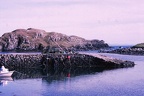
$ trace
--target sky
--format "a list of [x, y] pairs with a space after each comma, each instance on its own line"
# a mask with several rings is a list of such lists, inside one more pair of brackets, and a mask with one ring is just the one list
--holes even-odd
[[71, 36], [69, 35], [74, 35], [82, 37], [89, 40], [94, 39], [104, 40], [104, 41], [110, 45], [135, 45], [135, 44], [144, 42], [144, 0], [1, 0], [0, 3], [0, 36], [1, 36], [5, 33], [10, 32], [16, 29], [26, 29], [31, 28], [42, 29], [48, 32], [56, 32], [65, 34]]

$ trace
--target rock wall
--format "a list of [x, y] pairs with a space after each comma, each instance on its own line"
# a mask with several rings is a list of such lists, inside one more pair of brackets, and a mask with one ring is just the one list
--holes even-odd
[[41, 64], [42, 54], [0, 54], [0, 64], [6, 67], [7, 68], [11, 69], [12, 70], [16, 68], [41, 68], [42, 65]]
[[109, 69], [118, 68], [129, 67], [133, 67], [135, 65], [134, 62], [128, 61], [124, 61], [116, 59], [114, 59], [104, 56], [99, 56], [101, 55], [94, 56], [86, 54], [42, 54], [44, 55], [40, 54], [0, 54], [0, 64], [4, 65], [5, 67], [10, 69], [21, 68], [37, 68], [39, 69], [44, 68], [48, 68], [49, 70], [53, 70], [61, 68], [73, 68], [80, 67], [84, 68], [89, 67], [100, 68]]

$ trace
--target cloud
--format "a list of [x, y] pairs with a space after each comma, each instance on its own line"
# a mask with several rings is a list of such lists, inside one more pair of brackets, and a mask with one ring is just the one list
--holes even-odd
[[131, 40], [136, 35], [133, 35], [139, 33], [140, 38], [134, 41], [138, 42], [142, 41], [141, 36], [143, 33], [144, 28], [141, 26], [144, 25], [144, 1], [142, 0], [120, 0], [122, 1], [116, 0], [22, 0], [24, 1], [18, 0], [3, 0], [0, 4], [0, 18], [1, 20], [0, 24], [1, 28], [1, 35], [5, 32], [11, 31], [16, 29], [19, 28], [24, 28], [33, 27], [43, 29], [47, 31], [55, 31], [70, 35], [76, 35], [84, 37], [88, 39], [94, 38], [101, 39], [105, 40], [110, 43], [117, 43], [115, 42], [122, 43], [126, 43], [122, 41], [126, 40], [129, 42], [131, 42], [127, 40]]

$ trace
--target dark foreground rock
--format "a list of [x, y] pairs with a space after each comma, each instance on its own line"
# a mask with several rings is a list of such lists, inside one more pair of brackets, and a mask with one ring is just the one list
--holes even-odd
[[91, 67], [96, 68], [113, 69], [116, 68], [133, 67], [135, 65], [134, 62], [129, 61], [125, 61], [108, 57], [99, 55], [96, 55], [92, 56], [92, 54], [86, 54], [82, 53], [84, 54], [0, 54], [0, 64], [4, 65], [5, 67], [10, 69], [13, 70], [17, 68], [35, 68], [40, 69], [47, 68], [49, 70], [53, 70], [61, 68], [75, 68], [79, 67], [83, 68], [87, 68]]
[[43, 30], [31, 28], [27, 28], [29, 29], [18, 29], [8, 33], [3, 34], [1, 38], [0, 36], [0, 51], [19, 51], [23, 52], [32, 51], [36, 52], [37, 51], [50, 50], [55, 48], [59, 48], [60, 50], [64, 49], [71, 50], [95, 50], [97, 49], [109, 47], [107, 43], [106, 43], [102, 40], [87, 40], [83, 38], [76, 36], [68, 36], [64, 34], [53, 32], [47, 32]]
[[[133, 67], [135, 65], [134, 62], [121, 60], [119, 59], [114, 58], [105, 56], [105, 55], [94, 54], [90, 53], [83, 53], [81, 54], [85, 54], [89, 56], [93, 56], [96, 60], [97, 61], [101, 61], [99, 62], [100, 66], [101, 66], [101, 65], [105, 67], [113, 68], [120, 68], [129, 67]], [[109, 66], [110, 66], [111, 67], [109, 67]]]

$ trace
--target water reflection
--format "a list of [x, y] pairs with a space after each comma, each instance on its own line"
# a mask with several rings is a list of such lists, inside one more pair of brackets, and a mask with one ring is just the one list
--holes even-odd
[[[16, 70], [13, 75], [14, 82], [8, 82], [8, 85], [4, 87], [0, 87], [0, 96], [143, 96], [144, 92], [144, 74], [143, 76], [144, 70], [144, 61], [143, 57], [139, 56], [133, 56], [113, 55], [113, 57], [117, 57], [126, 59], [131, 60], [135, 60], [136, 66], [131, 68], [127, 68], [117, 69], [105, 71], [105, 69], [99, 68], [69, 68], [59, 69], [61, 68], [53, 69], [47, 69], [49, 68], [43, 69], [14, 69]], [[29, 78], [31, 79], [26, 79]]]
[[[47, 68], [41, 69], [14, 69], [17, 70], [13, 73], [12, 78], [13, 76], [14, 80], [21, 79], [29, 79], [42, 78], [42, 81], [47, 82], [49, 84], [50, 84], [56, 81], [63, 81], [67, 80], [66, 81], [70, 79], [68, 78], [71, 78], [82, 75], [86, 75], [93, 74], [95, 75], [104, 72], [102, 71], [111, 70], [118, 70], [116, 69], [107, 69], [95, 67], [84, 67], [86, 68], [82, 67], [84, 68], [80, 67], [76, 67], [78, 68], [63, 68], [51, 69]], [[123, 69], [131, 69], [129, 68], [120, 68]]]
[[29, 69], [25, 68], [23, 69], [15, 69], [15, 70], [12, 76], [14, 79], [21, 79], [34, 78], [40, 78], [44, 76], [41, 69], [31, 69], [33, 68]]
[[72, 68], [67, 68], [69, 69], [66, 68], [57, 70], [52, 72], [53, 73], [47, 73], [46, 71], [46, 75], [48, 76], [42, 78], [42, 80], [44, 80], [49, 83], [52, 83], [53, 81], [60, 80], [66, 80], [66, 78], [69, 78], [77, 76], [89, 74], [93, 74], [101, 72], [105, 71], [104, 70], [103, 68], [92, 68], [89, 67], [85, 68], [74, 68], [76, 69]]
[[0, 86], [6, 86], [8, 83], [13, 81], [13, 78], [11, 77], [0, 77]]
[[106, 69], [100, 68], [87, 67], [85, 68], [66, 68], [50, 69], [46, 68], [48, 69], [14, 69], [17, 70], [13, 73], [12, 77], [15, 79], [20, 79], [35, 78], [43, 78], [41, 79], [48, 81], [46, 82], [51, 83], [55, 80], [64, 80], [62, 79], [78, 76], [80, 75], [93, 74], [102, 72]]

